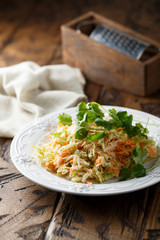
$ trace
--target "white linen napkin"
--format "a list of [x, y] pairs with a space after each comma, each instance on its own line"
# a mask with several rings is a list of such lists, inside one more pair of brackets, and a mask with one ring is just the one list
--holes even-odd
[[79, 69], [70, 67], [64, 64], [58, 65], [50, 65], [41, 67], [35, 63], [30, 61], [26, 62], [23, 62], [19, 64], [7, 67], [0, 68], [0, 137], [14, 137], [16, 133], [28, 123], [41, 116], [49, 113], [70, 107], [76, 106], [80, 101], [86, 101], [87, 99], [83, 91], [85, 80], [82, 74]]

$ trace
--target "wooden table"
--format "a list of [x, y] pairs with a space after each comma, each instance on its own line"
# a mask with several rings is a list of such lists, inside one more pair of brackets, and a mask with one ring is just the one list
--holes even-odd
[[[135, 192], [116, 196], [96, 197], [86, 197], [69, 195], [48, 190], [32, 182], [19, 173], [12, 163], [9, 152], [12, 139], [0, 138], [0, 240], [13, 240], [17, 239], [30, 240], [68, 239], [87, 240], [122, 240], [129, 239], [137, 240], [141, 239], [148, 240], [155, 240], [160, 239], [160, 184]], [[160, 42], [160, 2], [156, 0], [143, 1], [139, 0], [132, 1], [118, 0], [107, 1], [102, 0], [92, 1], [53, 1], [45, 0], [23, 1], [13, 0], [0, 2], [0, 66], [6, 66], [29, 60], [34, 61], [41, 65], [62, 63], [61, 46], [60, 26], [65, 23], [81, 14], [91, 10], [95, 11]], [[129, 107], [145, 111], [160, 117], [160, 90], [149, 97], [142, 98], [128, 93], [107, 87], [87, 82], [85, 91], [90, 101], [96, 101], [102, 104]]]

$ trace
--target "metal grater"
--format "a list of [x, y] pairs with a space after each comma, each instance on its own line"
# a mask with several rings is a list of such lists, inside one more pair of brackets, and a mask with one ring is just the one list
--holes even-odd
[[106, 25], [102, 24], [98, 24], [97, 22], [91, 21], [85, 21], [79, 24], [78, 31], [80, 32], [89, 35], [90, 38], [94, 40], [102, 43], [125, 54], [138, 60], [139, 60], [143, 61], [156, 54], [159, 50], [158, 48], [146, 42], [136, 38], [128, 34], [116, 29]]

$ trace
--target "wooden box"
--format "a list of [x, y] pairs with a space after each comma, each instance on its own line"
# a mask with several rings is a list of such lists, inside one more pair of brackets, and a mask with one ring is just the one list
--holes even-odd
[[98, 42], [92, 39], [85, 34], [77, 32], [77, 25], [81, 22], [90, 20], [94, 20], [120, 30], [133, 36], [156, 46], [160, 48], [160, 43], [141, 35], [136, 32], [121, 25], [105, 18], [93, 12], [90, 12], [77, 18], [62, 26], [61, 25], [62, 43], [62, 50], [64, 62], [69, 65], [80, 68], [87, 80], [101, 84], [108, 85], [115, 88], [121, 89], [140, 96], [147, 96], [154, 92], [160, 88], [160, 52], [145, 61], [142, 62], [114, 49], [108, 46]]

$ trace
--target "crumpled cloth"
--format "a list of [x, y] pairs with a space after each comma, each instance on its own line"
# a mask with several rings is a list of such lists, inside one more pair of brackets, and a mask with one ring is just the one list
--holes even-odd
[[19, 130], [32, 121], [41, 116], [52, 112], [71, 107], [76, 106], [79, 102], [88, 100], [84, 93], [83, 89], [85, 82], [85, 80], [80, 70], [69, 66], [64, 64], [43, 66], [42, 67], [35, 63], [30, 61], [26, 61], [19, 64], [7, 67], [0, 68], [0, 137], [14, 137]]

